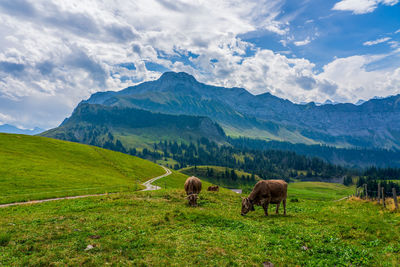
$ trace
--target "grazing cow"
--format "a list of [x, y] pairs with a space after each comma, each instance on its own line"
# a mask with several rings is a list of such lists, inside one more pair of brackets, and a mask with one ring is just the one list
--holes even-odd
[[254, 211], [254, 205], [261, 205], [264, 209], [266, 217], [268, 214], [268, 204], [277, 204], [276, 209], [276, 214], [280, 213], [279, 212], [279, 206], [282, 201], [284, 208], [284, 215], [286, 215], [286, 209], [287, 187], [287, 183], [282, 180], [262, 180], [257, 182], [248, 198], [243, 198], [242, 202], [242, 206], [241, 215], [247, 214], [250, 210]]
[[215, 186], [209, 186], [207, 190], [210, 191], [219, 191], [219, 186], [217, 185]]
[[193, 176], [188, 178], [187, 179], [184, 185], [184, 186], [187, 196], [188, 201], [190, 206], [197, 206], [198, 193], [199, 194], [200, 193], [202, 186], [201, 180], [198, 178]]

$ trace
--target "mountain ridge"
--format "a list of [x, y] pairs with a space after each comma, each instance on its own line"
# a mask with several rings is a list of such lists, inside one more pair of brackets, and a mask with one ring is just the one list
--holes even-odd
[[13, 125], [7, 124], [4, 124], [0, 125], [0, 131], [1, 133], [20, 134], [31, 135], [35, 135], [40, 133], [44, 131], [44, 130], [38, 127], [36, 127], [32, 129], [22, 129]]
[[182, 114], [200, 116], [206, 116], [219, 123], [230, 136], [243, 136], [268, 140], [285, 141], [295, 143], [332, 145], [339, 147], [358, 147], [396, 149], [400, 149], [400, 95], [392, 96], [381, 99], [372, 99], [360, 105], [348, 103], [320, 105], [311, 102], [304, 105], [292, 103], [291, 101], [277, 97], [269, 93], [254, 95], [243, 88], [228, 88], [209, 85], [199, 82], [192, 76], [186, 73], [165, 72], [159, 79], [142, 83], [138, 85], [129, 87], [117, 92], [104, 92], [96, 93], [81, 103], [98, 104], [109, 106], [130, 107], [169, 114]]

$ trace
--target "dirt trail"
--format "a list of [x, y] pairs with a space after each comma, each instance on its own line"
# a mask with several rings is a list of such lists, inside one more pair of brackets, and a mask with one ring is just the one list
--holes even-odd
[[346, 196], [348, 197], [344, 197], [340, 199], [336, 200], [333, 201], [336, 202], [344, 200], [349, 198], [352, 196]]
[[[90, 197], [101, 196], [107, 195], [107, 193], [102, 193], [104, 194], [92, 194], [76, 196], [71, 196], [55, 198], [46, 199], [29, 201], [23, 202], [19, 202], [4, 204], [0, 204], [0, 208], [19, 205], [34, 204], [46, 202], [51, 201], [61, 200], [70, 199], [74, 199]], [[151, 183], [157, 180], [167, 176], [171, 174], [172, 172], [167, 168], [163, 166], [161, 166], [166, 172], [166, 173], [160, 176], [151, 179], [142, 184], [147, 188], [144, 189], [140, 191], [144, 191], [157, 190], [161, 189], [161, 187], [153, 185]], [[114, 193], [109, 193], [112, 194], [116, 194]]]
[[169, 176], [172, 172], [167, 168], [163, 166], [161, 166], [166, 172], [165, 174], [151, 179], [142, 184], [142, 186], [143, 184], [146, 188], [141, 191], [146, 191], [157, 190], [161, 189], [161, 187], [154, 185], [152, 185], [153, 182], [164, 177]]

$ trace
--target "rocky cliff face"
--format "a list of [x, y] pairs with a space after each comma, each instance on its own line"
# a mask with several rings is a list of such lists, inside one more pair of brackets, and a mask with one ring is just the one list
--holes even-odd
[[155, 81], [148, 82], [116, 92], [106, 92], [93, 94], [85, 103], [88, 103], [122, 107], [131, 107], [172, 114], [181, 114], [206, 116], [221, 124], [228, 134], [310, 144], [320, 143], [346, 147], [359, 147], [400, 148], [400, 96], [394, 96], [382, 99], [373, 99], [360, 105], [346, 104], [329, 104], [318, 106], [313, 103], [301, 105], [274, 96], [268, 93], [254, 96], [243, 88], [228, 88], [212, 86], [200, 83], [190, 74], [167, 72]]

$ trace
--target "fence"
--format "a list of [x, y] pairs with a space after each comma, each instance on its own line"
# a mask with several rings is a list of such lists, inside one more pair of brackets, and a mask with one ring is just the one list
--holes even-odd
[[396, 188], [393, 187], [391, 191], [386, 191], [384, 187], [379, 183], [377, 187], [377, 191], [372, 190], [367, 187], [367, 183], [362, 186], [357, 188], [354, 196], [362, 199], [369, 200], [376, 200], [378, 204], [382, 204], [382, 205], [385, 209], [386, 205], [386, 199], [389, 198], [393, 198], [395, 209], [395, 210], [399, 210], [397, 195]]

